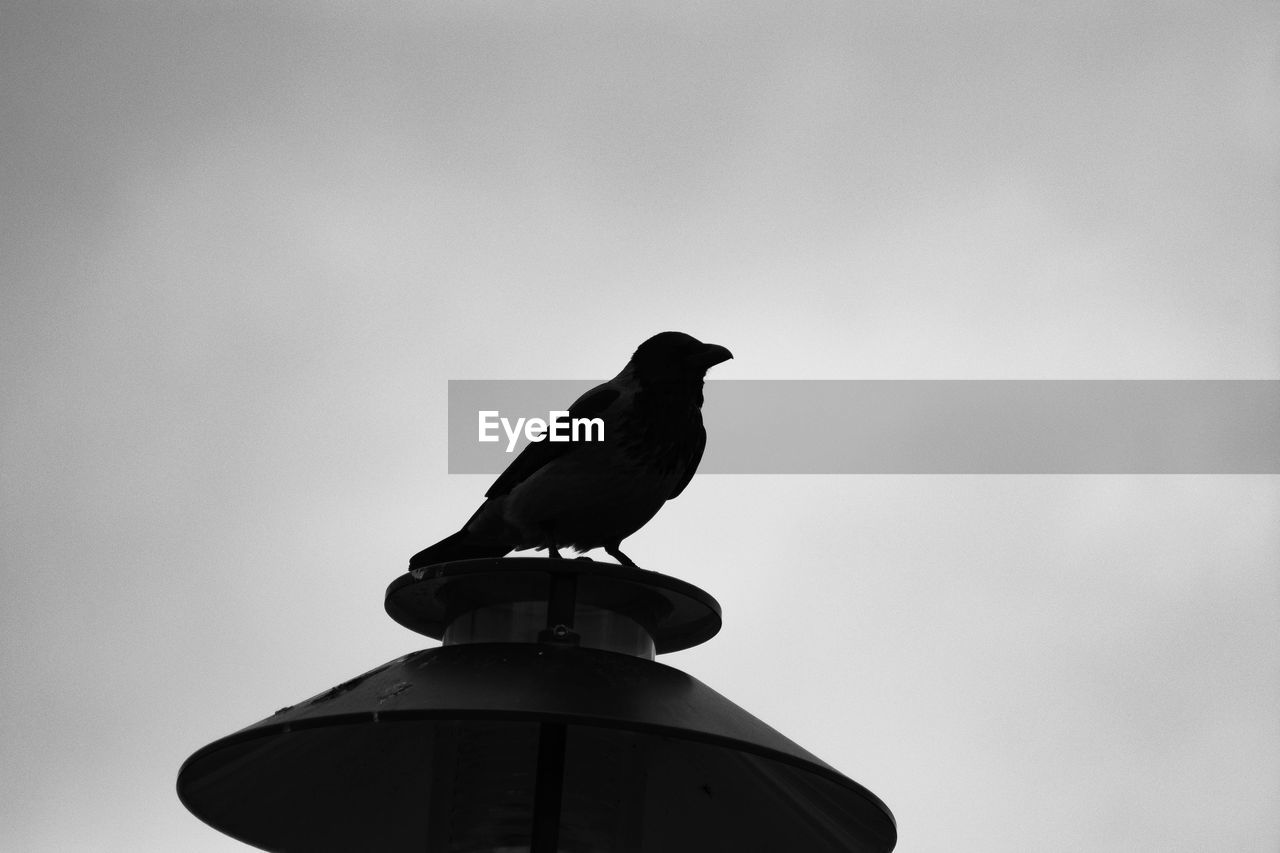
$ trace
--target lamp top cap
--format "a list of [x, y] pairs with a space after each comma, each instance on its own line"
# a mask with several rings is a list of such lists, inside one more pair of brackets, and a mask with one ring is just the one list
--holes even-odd
[[401, 575], [390, 584], [385, 595], [385, 610], [397, 623], [426, 636], [441, 640], [452, 621], [482, 608], [530, 603], [549, 604], [554, 590], [572, 583], [576, 607], [615, 613], [639, 624], [651, 636], [656, 653], [678, 651], [703, 643], [717, 633], [722, 625], [720, 605], [710, 594], [684, 581], [649, 570], [586, 559], [520, 558], [505, 557], [454, 561], [423, 567]]

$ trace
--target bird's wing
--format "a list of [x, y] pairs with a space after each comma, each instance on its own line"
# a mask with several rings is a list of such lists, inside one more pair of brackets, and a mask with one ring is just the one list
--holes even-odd
[[693, 440], [688, 464], [681, 480], [669, 496], [668, 500], [672, 500], [681, 494], [691, 480], [699, 465], [706, 446], [706, 433], [705, 428], [699, 420]]
[[[505, 495], [538, 470], [578, 445], [574, 442], [553, 442], [545, 440], [529, 443], [486, 492], [486, 498]], [[621, 395], [619, 390], [604, 384], [589, 391], [579, 398], [568, 410], [570, 419], [599, 417]]]

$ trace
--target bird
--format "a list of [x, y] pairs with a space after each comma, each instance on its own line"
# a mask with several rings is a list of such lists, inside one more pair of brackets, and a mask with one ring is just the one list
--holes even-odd
[[708, 369], [734, 357], [726, 347], [702, 342], [685, 333], [666, 330], [642, 342], [618, 376], [585, 392], [568, 409], [570, 418], [601, 418], [605, 427], [599, 441], [530, 442], [485, 493], [485, 500], [460, 530], [412, 556], [409, 571], [448, 561], [502, 557], [514, 550], [546, 550], [549, 557], [559, 559], [562, 547], [582, 552], [600, 548], [624, 566], [637, 567], [620, 549], [621, 542], [645, 525], [667, 501], [680, 496], [693, 477], [705, 449], [706, 433], [702, 420], [703, 382]]

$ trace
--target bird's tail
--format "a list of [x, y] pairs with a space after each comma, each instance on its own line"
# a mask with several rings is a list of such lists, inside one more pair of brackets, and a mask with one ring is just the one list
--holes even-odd
[[410, 570], [445, 562], [459, 560], [502, 557], [511, 551], [511, 546], [495, 540], [476, 537], [464, 528], [416, 554], [410, 558], [409, 565]]

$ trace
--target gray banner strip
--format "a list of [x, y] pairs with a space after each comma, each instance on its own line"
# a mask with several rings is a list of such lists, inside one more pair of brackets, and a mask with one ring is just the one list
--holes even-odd
[[[1280, 474], [1280, 380], [719, 380], [706, 383], [704, 417], [710, 441], [699, 473], [796, 474], [1214, 474]], [[513, 425], [519, 417], [547, 419], [549, 411], [566, 409], [581, 393], [599, 383], [587, 380], [450, 380], [449, 385], [449, 473], [499, 474], [526, 443], [521, 439], [509, 454], [507, 433], [498, 425], [491, 429], [501, 440], [483, 443], [478, 440], [479, 411], [498, 412]]]

